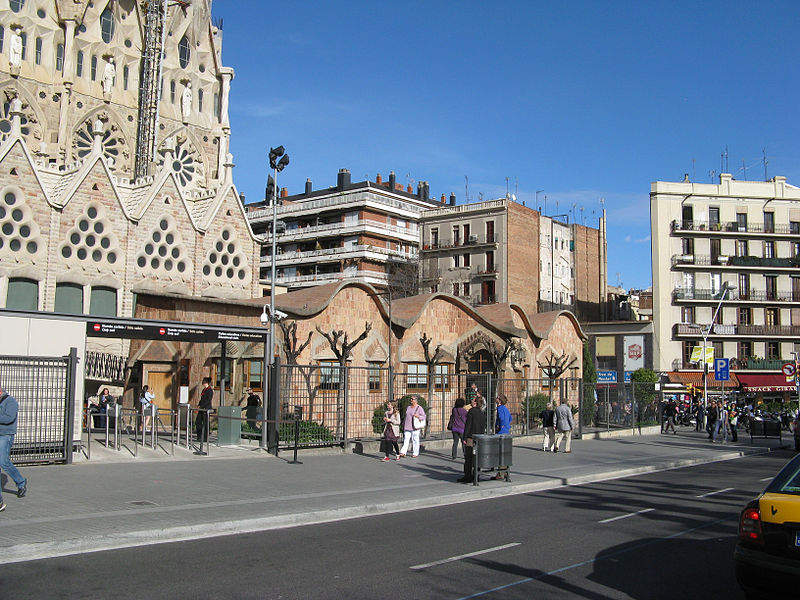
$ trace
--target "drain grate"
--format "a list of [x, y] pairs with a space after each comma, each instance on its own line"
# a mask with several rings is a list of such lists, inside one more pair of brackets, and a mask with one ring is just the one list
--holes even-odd
[[132, 505], [139, 506], [157, 506], [156, 503], [150, 501], [142, 500], [138, 500], [136, 501], [128, 501], [127, 503]]

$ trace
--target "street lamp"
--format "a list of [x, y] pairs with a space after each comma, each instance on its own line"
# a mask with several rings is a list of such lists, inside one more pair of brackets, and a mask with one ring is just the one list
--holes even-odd
[[736, 289], [736, 286], [730, 286], [727, 282], [723, 282], [720, 298], [712, 317], [710, 325], [701, 326], [701, 332], [703, 339], [702, 353], [701, 358], [703, 366], [703, 394], [704, 416], [704, 429], [707, 424], [707, 385], [708, 363], [706, 359], [707, 338], [710, 333], [713, 326], [716, 321], [717, 315], [728, 292]]

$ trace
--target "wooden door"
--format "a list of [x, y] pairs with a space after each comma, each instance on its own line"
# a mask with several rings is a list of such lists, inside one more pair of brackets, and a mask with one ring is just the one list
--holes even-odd
[[175, 401], [174, 384], [173, 386], [174, 374], [171, 372], [156, 372], [150, 371], [147, 376], [149, 388], [155, 395], [155, 404], [161, 409], [167, 411], [172, 410]]

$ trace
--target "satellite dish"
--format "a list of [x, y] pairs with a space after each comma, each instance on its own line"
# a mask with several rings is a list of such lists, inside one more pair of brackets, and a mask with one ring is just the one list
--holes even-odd
[[511, 200], [515, 202], [517, 201], [517, 199], [516, 194], [511, 194]]

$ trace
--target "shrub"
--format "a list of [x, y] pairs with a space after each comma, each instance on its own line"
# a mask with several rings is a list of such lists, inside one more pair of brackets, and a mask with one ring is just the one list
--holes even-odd
[[[330, 442], [335, 442], [335, 437], [328, 427], [309, 420], [304, 420], [299, 422], [299, 444], [309, 443]], [[279, 439], [284, 442], [294, 443], [295, 429], [295, 422], [282, 422], [279, 426]]]
[[382, 434], [384, 430], [385, 426], [384, 418], [386, 411], [386, 404], [380, 404], [374, 408], [373, 413], [372, 420], [371, 418], [372, 429], [375, 434]]
[[426, 414], [426, 426], [421, 430], [420, 434], [423, 438], [429, 429], [432, 417], [428, 409], [427, 402], [421, 395], [415, 394], [408, 394], [400, 398], [398, 402], [398, 407], [401, 417], [401, 432], [403, 422], [404, 424], [406, 411], [410, 405], [412, 397], [416, 398], [418, 404], [422, 407]]
[[526, 397], [522, 404], [523, 415], [524, 415], [526, 422], [531, 423], [538, 418], [540, 414], [546, 407], [550, 399], [548, 394], [542, 393], [537, 393]]

